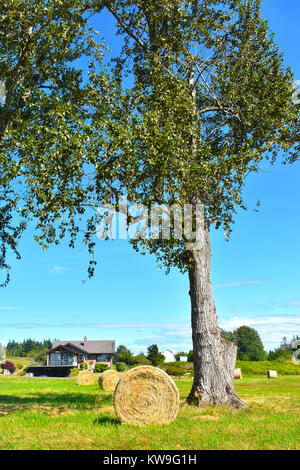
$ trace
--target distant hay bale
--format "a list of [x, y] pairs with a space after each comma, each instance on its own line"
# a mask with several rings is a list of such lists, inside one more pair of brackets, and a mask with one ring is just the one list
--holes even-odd
[[273, 370], [269, 370], [268, 373], [268, 378], [277, 378], [277, 371]]
[[116, 387], [114, 397], [114, 404], [116, 415], [122, 422], [143, 425], [152, 423], [169, 424], [176, 418], [179, 407], [179, 392], [172, 378], [166, 374], [163, 370], [152, 366], [140, 366], [127, 371], [120, 379]]
[[234, 369], [234, 379], [242, 379], [242, 373], [240, 368], [236, 368], [238, 369]]
[[100, 375], [99, 380], [99, 384], [100, 388], [106, 391], [114, 391], [116, 387], [116, 386], [120, 379], [122, 375], [118, 372], [114, 370], [106, 370]]
[[95, 379], [94, 375], [91, 371], [85, 370], [81, 371], [80, 371], [77, 377], [77, 384], [80, 385], [92, 385], [95, 383]]

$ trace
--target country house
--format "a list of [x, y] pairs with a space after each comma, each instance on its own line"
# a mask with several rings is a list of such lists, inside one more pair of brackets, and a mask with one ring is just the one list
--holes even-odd
[[47, 367], [51, 367], [70, 366], [80, 368], [80, 364], [84, 362], [89, 364], [88, 365], [89, 370], [94, 370], [96, 363], [104, 363], [112, 367], [112, 361], [115, 350], [115, 341], [100, 341], [96, 340], [88, 341], [86, 336], [83, 341], [57, 341], [53, 342], [52, 349], [47, 352]]

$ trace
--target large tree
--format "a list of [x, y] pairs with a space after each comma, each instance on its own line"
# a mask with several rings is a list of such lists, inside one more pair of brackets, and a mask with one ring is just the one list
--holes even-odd
[[251, 327], [245, 326], [241, 326], [234, 331], [235, 343], [237, 347], [237, 358], [240, 360], [261, 361], [266, 359], [266, 353], [263, 346], [261, 339], [257, 331]]
[[[189, 275], [194, 358], [194, 382], [188, 401], [203, 404], [213, 403], [240, 407], [244, 405], [234, 391], [233, 375], [236, 353], [235, 344], [221, 337], [210, 281], [210, 226], [223, 227], [229, 235], [236, 207], [244, 207], [242, 191], [246, 176], [259, 169], [259, 163], [264, 157], [273, 161], [279, 154], [285, 163], [294, 161], [298, 158], [299, 106], [292, 101], [294, 75], [283, 63], [283, 58], [269, 33], [267, 24], [260, 16], [260, 2], [256, 0], [195, 0], [189, 1], [167, 0], [84, 1], [85, 10], [99, 15], [99, 30], [103, 11], [108, 11], [115, 19], [122, 50], [105, 68], [101, 66], [101, 50], [96, 45], [90, 63], [86, 85], [79, 84], [81, 74], [73, 68], [63, 77], [67, 84], [67, 96], [56, 76], [48, 77], [54, 88], [43, 95], [40, 89], [29, 96], [30, 105], [20, 111], [12, 126], [4, 130], [7, 182], [21, 180], [23, 189], [23, 215], [37, 219], [37, 240], [45, 249], [49, 243], [58, 243], [69, 231], [71, 247], [80, 233], [93, 254], [98, 214], [94, 208], [103, 203], [117, 203], [120, 196], [126, 195], [130, 201], [149, 207], [158, 203], [167, 207], [175, 203], [181, 208], [196, 207], [198, 236], [193, 244], [188, 236], [177, 238], [174, 219], [170, 239], [132, 239], [134, 249], [153, 253], [167, 270], [174, 266]], [[46, 103], [50, 95], [49, 107], [40, 120], [38, 112], [33, 129], [38, 138], [33, 143], [31, 126], [26, 127], [27, 119], [42, 101]], [[80, 7], [65, 6], [74, 13], [74, 24], [87, 17]], [[13, 51], [15, 30], [5, 47]], [[63, 8], [64, 2], [53, 1], [53, 8]], [[74, 26], [74, 37], [81, 37], [82, 31]], [[62, 23], [49, 19], [55, 28]], [[12, 94], [19, 90], [25, 95], [18, 83]], [[60, 44], [53, 44], [53, 51], [60, 48]], [[49, 1], [43, 6], [48, 13]], [[57, 63], [67, 65], [63, 58]], [[93, 259], [89, 274], [93, 274]]]
[[[119, 35], [124, 38], [124, 46], [113, 70], [112, 78], [103, 72], [100, 83], [102, 120], [105, 132], [104, 160], [114, 163], [114, 191], [120, 195], [125, 191], [130, 200], [148, 207], [156, 203], [163, 204], [167, 207], [175, 203], [183, 208], [190, 204], [198, 209], [198, 243], [191, 246], [189, 237], [176, 238], [175, 221], [172, 239], [143, 239], [131, 241], [136, 250], [152, 252], [167, 270], [174, 266], [189, 275], [195, 376], [188, 402], [223, 404], [239, 407], [245, 406], [234, 391], [233, 382], [236, 348], [233, 343], [221, 337], [212, 291], [210, 271], [211, 244], [209, 235], [211, 226], [222, 227], [229, 234], [237, 207], [244, 207], [242, 191], [247, 175], [258, 170], [263, 157], [273, 162], [279, 154], [283, 162], [293, 162], [298, 158], [299, 140], [299, 105], [293, 102], [293, 76], [291, 70], [284, 66], [283, 59], [265, 21], [260, 16], [260, 1], [205, 0], [199, 1], [124, 1], [102, 2], [116, 20]], [[132, 77], [133, 85], [128, 87], [128, 75]]]
[[153, 364], [151, 365], [157, 366], [162, 363], [164, 362], [164, 356], [163, 354], [159, 352], [158, 346], [155, 344], [153, 344], [149, 346], [147, 350], [147, 359]]

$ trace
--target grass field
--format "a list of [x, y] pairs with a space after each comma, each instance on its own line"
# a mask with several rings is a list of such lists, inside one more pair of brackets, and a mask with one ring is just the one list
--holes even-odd
[[276, 370], [279, 375], [300, 375], [300, 363], [294, 363], [291, 361], [236, 361], [236, 368], [241, 368], [243, 376], [257, 376], [261, 375], [266, 376], [269, 369]]
[[32, 358], [28, 357], [21, 357], [7, 356], [5, 360], [9, 361], [15, 364], [22, 364], [24, 368], [25, 367], [32, 365], [34, 362], [34, 360]]
[[[241, 381], [236, 381], [236, 391], [252, 407], [239, 411], [231, 410], [226, 407], [198, 409], [189, 406], [180, 409], [177, 419], [170, 425], [153, 425], [141, 428], [136, 426], [120, 424], [114, 413], [112, 393], [100, 391], [97, 384], [90, 386], [77, 386], [75, 379], [46, 379], [9, 377], [0, 377], [0, 449], [134, 449], [158, 450], [169, 449], [300, 449], [300, 376], [286, 376], [271, 380], [260, 377], [245, 378]], [[186, 397], [191, 386], [191, 380], [176, 380], [182, 400]]]

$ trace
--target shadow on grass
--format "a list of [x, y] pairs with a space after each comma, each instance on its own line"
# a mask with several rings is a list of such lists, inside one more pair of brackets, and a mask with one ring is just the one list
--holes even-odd
[[121, 425], [121, 423], [118, 419], [108, 415], [102, 415], [100, 416], [94, 420], [93, 424], [96, 425], [100, 425], [104, 426], [108, 425], [119, 426]]
[[78, 409], [89, 409], [95, 407], [100, 407], [103, 405], [112, 404], [112, 395], [94, 395], [70, 393], [69, 394], [49, 393], [31, 394], [25, 397], [10, 395], [4, 395], [0, 394], [0, 405], [7, 405], [11, 404], [16, 406], [19, 405], [34, 405], [47, 404], [59, 406], [63, 405], [76, 407]]

